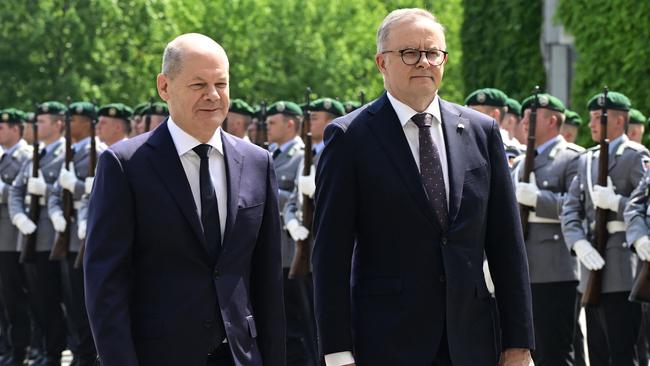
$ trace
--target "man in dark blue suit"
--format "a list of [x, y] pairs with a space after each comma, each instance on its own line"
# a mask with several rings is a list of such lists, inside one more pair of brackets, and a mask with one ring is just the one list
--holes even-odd
[[164, 52], [162, 72], [157, 79], [158, 93], [169, 105], [170, 117], [154, 131], [115, 145], [101, 155], [90, 201], [85, 262], [86, 301], [92, 330], [102, 366], [209, 366], [285, 366], [285, 337], [277, 189], [272, 161], [268, 152], [222, 131], [220, 127], [228, 111], [229, 103], [228, 59], [224, 50], [210, 38], [197, 34], [185, 34], [168, 44]]
[[[498, 125], [494, 120], [474, 111], [442, 100], [437, 94], [447, 56], [443, 28], [430, 13], [419, 9], [401, 9], [389, 14], [378, 30], [376, 63], [383, 76], [387, 92], [367, 106], [332, 122], [326, 129], [326, 146], [319, 163], [316, 180], [315, 245], [313, 256], [316, 313], [321, 350], [328, 366], [352, 365], [387, 366], [403, 365], [416, 366], [446, 365], [463, 366], [527, 366], [531, 364], [530, 351], [534, 346], [529, 277], [519, 214]], [[497, 312], [486, 286], [482, 268], [484, 254], [487, 258], [496, 289]]]

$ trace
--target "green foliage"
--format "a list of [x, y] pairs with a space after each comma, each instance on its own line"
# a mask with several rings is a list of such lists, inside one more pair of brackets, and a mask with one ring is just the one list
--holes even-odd
[[[612, 90], [622, 92], [630, 98], [633, 106], [647, 115], [650, 111], [650, 77], [650, 65], [647, 61], [650, 57], [650, 49], [648, 45], [650, 38], [650, 28], [647, 21], [650, 17], [650, 2], [626, 0], [560, 0], [556, 18], [564, 25], [568, 33], [574, 35], [577, 57], [571, 95], [571, 105], [574, 110], [582, 115], [584, 120], [588, 120], [587, 102], [591, 96], [601, 91], [605, 84]], [[581, 129], [579, 143], [586, 145], [593, 144], [588, 131], [588, 126], [584, 125]]]
[[542, 26], [542, 1], [501, 0], [496, 2], [491, 0], [463, 0], [465, 14], [461, 31], [461, 39], [463, 51], [462, 68], [463, 81], [468, 92], [485, 87], [494, 87], [505, 91], [510, 97], [521, 100], [530, 95], [535, 85], [539, 85], [543, 91], [545, 83], [545, 74], [540, 47], [540, 37]]
[[302, 102], [304, 87], [310, 86], [316, 95], [337, 97], [343, 100], [358, 99], [359, 91], [364, 90], [369, 101], [383, 91], [383, 81], [374, 63], [376, 29], [388, 12], [399, 7], [423, 7], [432, 10], [447, 29], [447, 44], [451, 56], [447, 66], [441, 94], [452, 100], [461, 100], [464, 93], [460, 70], [462, 52], [459, 35], [462, 16], [461, 0], [444, 1], [312, 0], [234, 0], [224, 1], [176, 0], [3, 0], [3, 10], [0, 15], [0, 107], [14, 106], [30, 110], [35, 103], [51, 99], [64, 100], [67, 95], [74, 100], [96, 98], [98, 103], [121, 102], [134, 105], [156, 95], [155, 78], [159, 71], [162, 53], [167, 42], [183, 32], [199, 32], [210, 36], [223, 45], [229, 55], [231, 67], [231, 95], [250, 101], [290, 99]]

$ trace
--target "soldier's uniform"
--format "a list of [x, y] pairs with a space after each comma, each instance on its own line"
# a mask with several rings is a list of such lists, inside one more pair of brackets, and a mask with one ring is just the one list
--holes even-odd
[[[47, 365], [60, 363], [61, 353], [65, 347], [65, 327], [61, 304], [61, 277], [60, 264], [48, 260], [55, 238], [55, 231], [49, 217], [46, 206], [48, 197], [51, 193], [58, 178], [65, 157], [65, 146], [64, 139], [60, 138], [46, 146], [42, 147], [40, 153], [39, 169], [46, 184], [45, 194], [38, 199], [41, 206], [40, 214], [36, 222], [36, 260], [24, 264], [29, 290], [35, 304], [34, 311], [35, 320], [44, 332], [44, 347], [48, 361]], [[32, 162], [31, 158], [25, 161], [11, 187], [9, 194], [9, 212], [13, 222], [17, 225], [16, 218], [20, 215], [27, 215], [31, 197], [27, 189], [29, 179], [32, 175]], [[39, 105], [39, 114], [49, 114], [58, 115], [65, 114], [66, 108], [63, 104], [56, 102], [47, 102]], [[22, 241], [23, 235], [19, 235], [18, 250], [22, 250]]]
[[[29, 303], [26, 290], [27, 285], [22, 266], [19, 262], [20, 253], [16, 249], [18, 231], [11, 221], [8, 208], [9, 193], [10, 187], [25, 161], [32, 157], [33, 149], [21, 138], [15, 145], [7, 149], [0, 160], [0, 178], [1, 182], [0, 203], [0, 289], [9, 327], [8, 337], [10, 341], [10, 355], [12, 360], [5, 363], [10, 365], [21, 364], [30, 341], [30, 326]], [[5, 110], [0, 113], [0, 123], [22, 124], [25, 116], [19, 110]]]
[[[67, 257], [61, 261], [61, 266], [63, 286], [63, 299], [66, 306], [69, 328], [72, 337], [70, 347], [75, 359], [75, 365], [84, 366], [91, 366], [95, 364], [96, 352], [88, 320], [85, 304], [83, 268], [74, 268], [74, 264], [79, 252], [82, 240], [78, 234], [78, 221], [77, 213], [82, 204], [82, 199], [86, 192], [86, 179], [89, 175], [91, 144], [91, 138], [87, 137], [71, 145], [73, 156], [72, 162], [74, 169], [70, 169], [76, 176], [76, 181], [67, 188], [62, 187], [61, 179], [54, 185], [53, 190], [48, 199], [48, 213], [51, 218], [56, 215], [61, 215], [63, 211], [63, 192], [66, 188], [72, 194], [74, 210], [71, 219], [67, 224], [70, 228], [70, 241]], [[69, 114], [84, 116], [89, 118], [88, 124], [95, 115], [95, 108], [91, 103], [80, 102], [69, 105]], [[107, 147], [96, 138], [96, 147], [97, 157]]]
[[[536, 148], [536, 155], [534, 159], [534, 174], [538, 191], [535, 207], [531, 209], [528, 219], [528, 233], [525, 239], [532, 293], [536, 346], [533, 356], [536, 365], [574, 365], [573, 341], [575, 326], [575, 310], [576, 292], [579, 276], [577, 259], [567, 249], [562, 233], [559, 217], [566, 194], [577, 171], [580, 154], [584, 151], [582, 147], [566, 142], [562, 136], [558, 135]], [[538, 94], [538, 107], [563, 113], [565, 108], [560, 100], [547, 94]], [[525, 155], [516, 158], [513, 168], [513, 180], [517, 182], [523, 180]], [[535, 100], [532, 96], [522, 102], [523, 110], [529, 109]]]
[[[591, 365], [596, 366], [600, 364], [622, 366], [636, 364], [635, 346], [638, 336], [641, 311], [639, 304], [629, 302], [628, 297], [636, 272], [637, 259], [626, 240], [625, 225], [623, 221], [623, 212], [629, 196], [644, 175], [649, 157], [648, 150], [643, 146], [629, 140], [625, 134], [610, 142], [608, 174], [613, 183], [614, 191], [620, 196], [617, 211], [607, 210], [607, 229], [609, 233], [604, 260], [601, 302], [599, 306], [586, 306], [587, 336]], [[573, 249], [576, 242], [584, 239], [594, 244], [596, 207], [593, 202], [594, 188], [598, 176], [599, 148], [595, 147], [590, 149], [580, 157], [578, 172], [572, 182], [564, 204], [561, 217], [563, 234], [569, 249]], [[591, 272], [582, 264], [579, 289], [583, 294]], [[609, 109], [626, 109], [618, 103], [617, 93], [610, 92], [607, 103]], [[597, 339], [599, 335], [589, 336], [593, 330], [604, 331], [606, 344], [593, 344], [592, 340]], [[602, 99], [595, 103], [596, 95], [589, 104], [591, 110], [601, 108], [596, 103], [605, 103]], [[586, 231], [583, 222], [586, 218]]]

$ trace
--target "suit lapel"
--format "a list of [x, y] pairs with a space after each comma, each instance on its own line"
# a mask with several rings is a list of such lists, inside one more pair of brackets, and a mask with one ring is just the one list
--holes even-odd
[[440, 228], [433, 214], [433, 210], [429, 204], [422, 184], [421, 177], [402, 127], [398, 118], [385, 93], [381, 97], [374, 102], [368, 109], [369, 113], [374, 114], [378, 117], [368, 124], [368, 126], [375, 136], [386, 153], [394, 168], [399, 174], [416, 204], [433, 225]]
[[459, 212], [463, 189], [464, 178], [466, 167], [466, 147], [470, 145], [469, 136], [469, 120], [460, 116], [459, 111], [449, 103], [439, 98], [442, 120], [442, 124], [447, 155], [447, 159], [449, 180], [449, 224], [451, 225]]
[[222, 139], [227, 179], [227, 189], [228, 193], [227, 198], [227, 215], [223, 241], [223, 246], [225, 247], [229, 241], [233, 226], [237, 215], [238, 209], [239, 194], [240, 184], [243, 166], [243, 156], [236, 147], [237, 142], [232, 139], [227, 133], [222, 132]]
[[167, 120], [161, 126], [153, 131], [147, 141], [147, 144], [155, 150], [148, 157], [163, 183], [177, 204], [204, 248], [207, 252], [207, 246], [194, 200], [189, 183], [167, 125]]

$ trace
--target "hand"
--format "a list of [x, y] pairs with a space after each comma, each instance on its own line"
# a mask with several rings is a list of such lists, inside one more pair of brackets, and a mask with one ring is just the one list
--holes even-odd
[[501, 354], [500, 360], [498, 366], [534, 366], [531, 355], [529, 349], [515, 348], [510, 348], [504, 350]]
[[94, 182], [94, 177], [87, 177], [85, 180], [85, 192], [86, 194], [90, 194], [91, 193]]
[[74, 193], [75, 187], [78, 179], [75, 170], [74, 164], [70, 162], [70, 166], [69, 170], [65, 168], [65, 164], [62, 166], [59, 177], [58, 182], [60, 186], [69, 191]]
[[530, 175], [529, 183], [521, 182], [516, 182], [516, 198], [519, 203], [523, 205], [532, 207], [536, 207], [537, 203], [537, 198], [540, 191], [537, 185], [534, 172], [531, 172]]
[[315, 177], [314, 179], [315, 173], [313, 165], [310, 171], [310, 175], [306, 176], [299, 176], [298, 183], [298, 189], [300, 194], [304, 194], [311, 198], [313, 197], [315, 190]]
[[24, 213], [19, 213], [12, 218], [12, 222], [18, 229], [23, 235], [29, 235], [35, 232], [37, 227], [34, 222], [29, 219]]
[[39, 171], [38, 178], [31, 177], [28, 179], [27, 190], [29, 194], [44, 196], [46, 192], [47, 185], [43, 177], [42, 172]]
[[581, 239], [574, 244], [573, 249], [581, 263], [589, 270], [593, 271], [602, 269], [605, 264], [605, 261], [599, 253], [587, 240]]
[[87, 224], [87, 220], [81, 220], [78, 225], [78, 231], [77, 233], [80, 240], [84, 240], [86, 236]]
[[300, 224], [296, 219], [292, 219], [286, 224], [286, 228], [293, 240], [297, 241], [306, 239], [309, 235], [309, 230]]
[[607, 187], [600, 186], [598, 185], [594, 185], [594, 191], [592, 196], [592, 200], [595, 206], [602, 209], [612, 210], [610, 211], [618, 212], [618, 208], [621, 196], [615, 193], [612, 181], [609, 176], [607, 182]]
[[66, 220], [63, 216], [62, 212], [58, 211], [49, 216], [55, 230], [60, 233], [64, 232], [66, 228], [67, 224]]
[[641, 260], [646, 261], [650, 261], [650, 239], [646, 236], [642, 236], [642, 237], [636, 240], [633, 245], [634, 245], [637, 255]]

